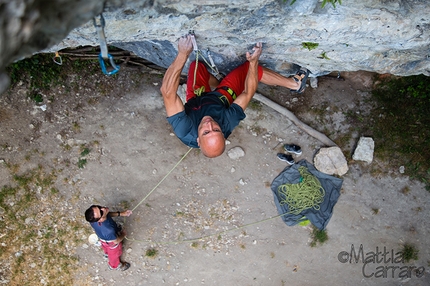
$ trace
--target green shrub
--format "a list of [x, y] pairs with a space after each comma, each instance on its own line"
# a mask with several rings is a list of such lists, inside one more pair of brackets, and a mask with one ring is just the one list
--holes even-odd
[[154, 258], [155, 257], [158, 255], [158, 250], [154, 248], [149, 248], [148, 250], [147, 248], [146, 255], [146, 256]]
[[302, 42], [302, 47], [308, 49], [309, 51], [317, 48], [319, 45], [318, 43], [308, 42]]
[[311, 236], [312, 240], [310, 244], [311, 247], [315, 247], [317, 244], [318, 243], [322, 244], [328, 240], [328, 236], [326, 231], [324, 230], [320, 230], [314, 226], [313, 225]]
[[430, 79], [422, 74], [417, 76], [399, 77], [391, 77], [382, 81], [372, 92], [374, 98], [377, 102], [377, 106], [371, 113], [374, 123], [369, 126], [370, 133], [373, 134], [375, 142], [375, 156], [384, 159], [388, 159], [391, 165], [405, 166], [405, 173], [411, 177], [418, 179], [426, 184], [426, 188], [430, 191], [430, 147], [430, 116]]
[[419, 251], [412, 245], [408, 244], [404, 244], [406, 245], [403, 245], [403, 249], [400, 251], [402, 257], [405, 262], [408, 262], [412, 260], [418, 260], [418, 255]]
[[45, 90], [50, 88], [52, 83], [58, 84], [59, 80], [61, 76], [61, 67], [53, 62], [50, 54], [38, 54], [28, 58], [24, 59], [16, 62], [7, 67], [6, 69], [11, 79], [11, 84], [14, 85], [20, 81], [24, 79], [30, 81], [30, 87], [32, 91], [37, 90]]

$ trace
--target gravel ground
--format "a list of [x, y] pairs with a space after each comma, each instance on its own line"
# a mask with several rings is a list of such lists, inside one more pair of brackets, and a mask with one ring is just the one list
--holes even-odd
[[[346, 73], [343, 80], [323, 78], [316, 89], [309, 87], [302, 96], [278, 88], [260, 87], [260, 92], [293, 111], [300, 119], [334, 139], [348, 132], [352, 134], [342, 148], [348, 156], [350, 170], [345, 176], [341, 194], [327, 229], [329, 240], [323, 244], [311, 247], [311, 227], [286, 226], [277, 215], [270, 186], [271, 182], [287, 165], [275, 157], [282, 150], [282, 143], [294, 143], [302, 146], [303, 154], [295, 159], [311, 161], [321, 144], [281, 115], [267, 107], [256, 103], [246, 111], [247, 117], [229, 137], [227, 148], [241, 147], [246, 155], [234, 161], [225, 154], [215, 159], [207, 159], [197, 150], [190, 150], [176, 138], [167, 122], [159, 89], [163, 75], [146, 69], [124, 67], [116, 78], [108, 78], [98, 74], [70, 74], [67, 82], [42, 94], [44, 101], [38, 104], [26, 96], [28, 85], [24, 82], [0, 97], [1, 186], [17, 184], [14, 176], [41, 166], [45, 173], [55, 172], [50, 192], [43, 192], [34, 185], [36, 224], [22, 215], [16, 215], [18, 223], [43, 229], [51, 225], [57, 235], [44, 239], [31, 238], [29, 242], [7, 236], [10, 222], [5, 209], [1, 210], [3, 230], [0, 234], [3, 263], [0, 268], [1, 282], [5, 284], [53, 285], [48, 270], [38, 272], [30, 269], [56, 268], [40, 252], [36, 259], [25, 259], [18, 264], [17, 252], [22, 251], [28, 258], [46, 243], [55, 253], [69, 255], [69, 272], [64, 264], [55, 275], [70, 285], [429, 285], [429, 194], [419, 182], [412, 181], [398, 172], [399, 166], [389, 166], [376, 160], [370, 164], [352, 161], [349, 155], [360, 135], [352, 131], [346, 117], [347, 112], [367, 112], [366, 102], [371, 86], [371, 73]], [[99, 247], [89, 244], [88, 237], [92, 232], [82, 213], [93, 203], [109, 206], [111, 210], [132, 209], [133, 213], [129, 218], [120, 220], [127, 231], [123, 257], [132, 267], [124, 272], [110, 271]], [[419, 250], [419, 260], [407, 262], [390, 260], [390, 255], [399, 251], [404, 243], [410, 243]], [[374, 258], [372, 263], [349, 261], [352, 246], [357, 253], [362, 244], [364, 258]], [[17, 273], [24, 273], [20, 282], [12, 277]], [[15, 203], [11, 196], [6, 203]], [[155, 251], [155, 256], [148, 256], [150, 251]]]

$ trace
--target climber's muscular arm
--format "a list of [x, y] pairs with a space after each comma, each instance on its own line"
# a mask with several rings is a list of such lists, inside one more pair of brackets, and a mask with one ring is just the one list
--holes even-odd
[[184, 106], [182, 101], [177, 94], [177, 90], [179, 85], [180, 76], [183, 68], [189, 56], [193, 49], [192, 41], [190, 35], [180, 37], [178, 44], [178, 53], [175, 59], [166, 72], [164, 76], [161, 88], [160, 88], [163, 98], [167, 114], [167, 116], [171, 116], [180, 112], [184, 110]]

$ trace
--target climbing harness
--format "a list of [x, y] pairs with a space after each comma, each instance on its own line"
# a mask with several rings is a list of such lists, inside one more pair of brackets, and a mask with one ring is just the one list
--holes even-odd
[[[203, 59], [206, 65], [211, 69], [211, 73], [218, 81], [222, 80], [224, 76], [220, 73], [214, 62], [210, 52], [209, 47], [206, 52], [209, 62], [205, 58], [202, 52], [198, 47], [195, 37], [194, 31], [190, 29], [189, 34], [191, 38], [193, 46], [193, 49], [195, 53], [196, 62], [194, 70], [193, 89], [195, 95], [200, 96], [206, 91], [204, 85], [199, 88], [195, 88], [198, 65], [199, 58]], [[233, 101], [237, 98], [236, 93], [229, 87], [223, 86], [216, 89], [217, 90], [221, 89], [226, 91], [231, 97]], [[218, 97], [226, 106], [230, 106], [230, 100], [224, 94]]]
[[325, 191], [318, 179], [309, 172], [306, 167], [302, 166], [298, 168], [298, 170], [301, 176], [299, 183], [293, 184], [288, 183], [280, 185], [278, 188], [278, 192], [279, 202], [282, 205], [287, 205], [290, 213], [296, 215], [300, 214], [303, 211], [310, 208], [314, 208], [316, 210], [320, 210], [320, 204], [324, 201]]
[[198, 64], [199, 58], [201, 58], [211, 70], [212, 75], [216, 77], [219, 80], [221, 80], [223, 76], [219, 72], [219, 71], [214, 62], [212, 58], [211, 53], [209, 49], [207, 49], [207, 55], [209, 59], [209, 63], [206, 59], [203, 54], [201, 50], [198, 48], [197, 43], [195, 38], [195, 34], [193, 30], [189, 30], [189, 34], [191, 37], [194, 52], [195, 52], [196, 63], [194, 71], [194, 75], [193, 88], [194, 92], [197, 96], [201, 96], [205, 91], [205, 90], [204, 86], [201, 87], [197, 89], [194, 88], [196, 83], [196, 79]]
[[[99, 23], [98, 25], [97, 22], [96, 16], [93, 20], [94, 25], [99, 36], [100, 48], [101, 53], [99, 55], [99, 60], [102, 71], [105, 75], [112, 75], [116, 74], [119, 70], [119, 68], [115, 63], [112, 56], [108, 54], [108, 50], [104, 31], [105, 24], [105, 20], [102, 14], [100, 14], [100, 18]], [[107, 71], [105, 61], [109, 61], [113, 69], [111, 71]]]
[[54, 63], [59, 64], [57, 65], [62, 65], [62, 60], [61, 55], [60, 57], [58, 50], [56, 53], [55, 51], [55, 56], [53, 58]]
[[223, 86], [216, 89], [221, 89], [227, 91], [229, 93], [233, 100], [235, 100], [237, 97], [236, 93], [229, 87]]

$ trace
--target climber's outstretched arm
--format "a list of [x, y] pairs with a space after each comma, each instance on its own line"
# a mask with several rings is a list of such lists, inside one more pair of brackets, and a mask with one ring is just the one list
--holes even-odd
[[193, 47], [190, 35], [180, 37], [178, 44], [178, 53], [175, 59], [166, 72], [164, 76], [161, 88], [160, 88], [163, 98], [167, 114], [167, 116], [171, 116], [180, 112], [184, 110], [184, 106], [182, 101], [178, 95], [177, 96], [177, 91], [179, 86], [180, 76], [183, 68], [190, 54], [193, 50]]
[[258, 85], [258, 60], [261, 55], [262, 51], [262, 44], [263, 43], [259, 42], [254, 46], [252, 54], [248, 52], [246, 53], [246, 57], [249, 62], [249, 67], [247, 75], [245, 81], [245, 88], [243, 92], [233, 101], [237, 104], [244, 110], [247, 108], [248, 104], [254, 95], [257, 89]]

